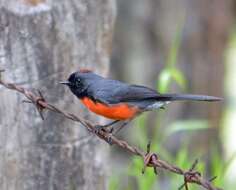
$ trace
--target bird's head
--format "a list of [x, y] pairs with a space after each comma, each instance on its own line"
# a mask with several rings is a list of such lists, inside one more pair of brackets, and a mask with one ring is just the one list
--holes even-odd
[[74, 94], [79, 98], [81, 98], [86, 95], [86, 91], [88, 87], [89, 83], [89, 80], [87, 79], [92, 78], [89, 76], [94, 74], [91, 71], [87, 70], [79, 70], [78, 72], [72, 73], [69, 77], [67, 81], [60, 82], [60, 84], [63, 84], [68, 86], [73, 93]]

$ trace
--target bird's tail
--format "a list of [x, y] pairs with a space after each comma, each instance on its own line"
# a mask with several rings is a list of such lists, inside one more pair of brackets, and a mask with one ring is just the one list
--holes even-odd
[[206, 101], [210, 102], [215, 101], [219, 101], [223, 99], [221, 98], [212, 96], [202, 95], [186, 94], [164, 94], [160, 95], [157, 99], [157, 100], [166, 101], [183, 101], [187, 100], [194, 101]]

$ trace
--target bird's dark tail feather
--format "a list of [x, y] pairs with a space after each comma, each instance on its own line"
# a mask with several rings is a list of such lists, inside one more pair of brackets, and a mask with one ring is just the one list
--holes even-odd
[[187, 100], [194, 101], [208, 101], [210, 102], [215, 101], [219, 101], [223, 99], [221, 98], [212, 96], [202, 95], [186, 94], [162, 94], [164, 95], [160, 95], [157, 99], [157, 100], [168, 101], [183, 101]]

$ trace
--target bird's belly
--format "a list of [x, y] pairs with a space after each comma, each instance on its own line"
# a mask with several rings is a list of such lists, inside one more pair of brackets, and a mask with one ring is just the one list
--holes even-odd
[[110, 119], [119, 120], [124, 120], [133, 118], [137, 113], [138, 112], [138, 108], [134, 106], [130, 106], [127, 104], [123, 103], [112, 105], [107, 105], [97, 102], [95, 102], [88, 98], [85, 98], [81, 99], [82, 103], [90, 110], [95, 113], [101, 115]]

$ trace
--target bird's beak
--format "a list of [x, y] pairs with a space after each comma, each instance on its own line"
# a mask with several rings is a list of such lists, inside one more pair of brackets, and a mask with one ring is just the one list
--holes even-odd
[[67, 85], [71, 84], [70, 83], [69, 81], [61, 81], [60, 84]]

